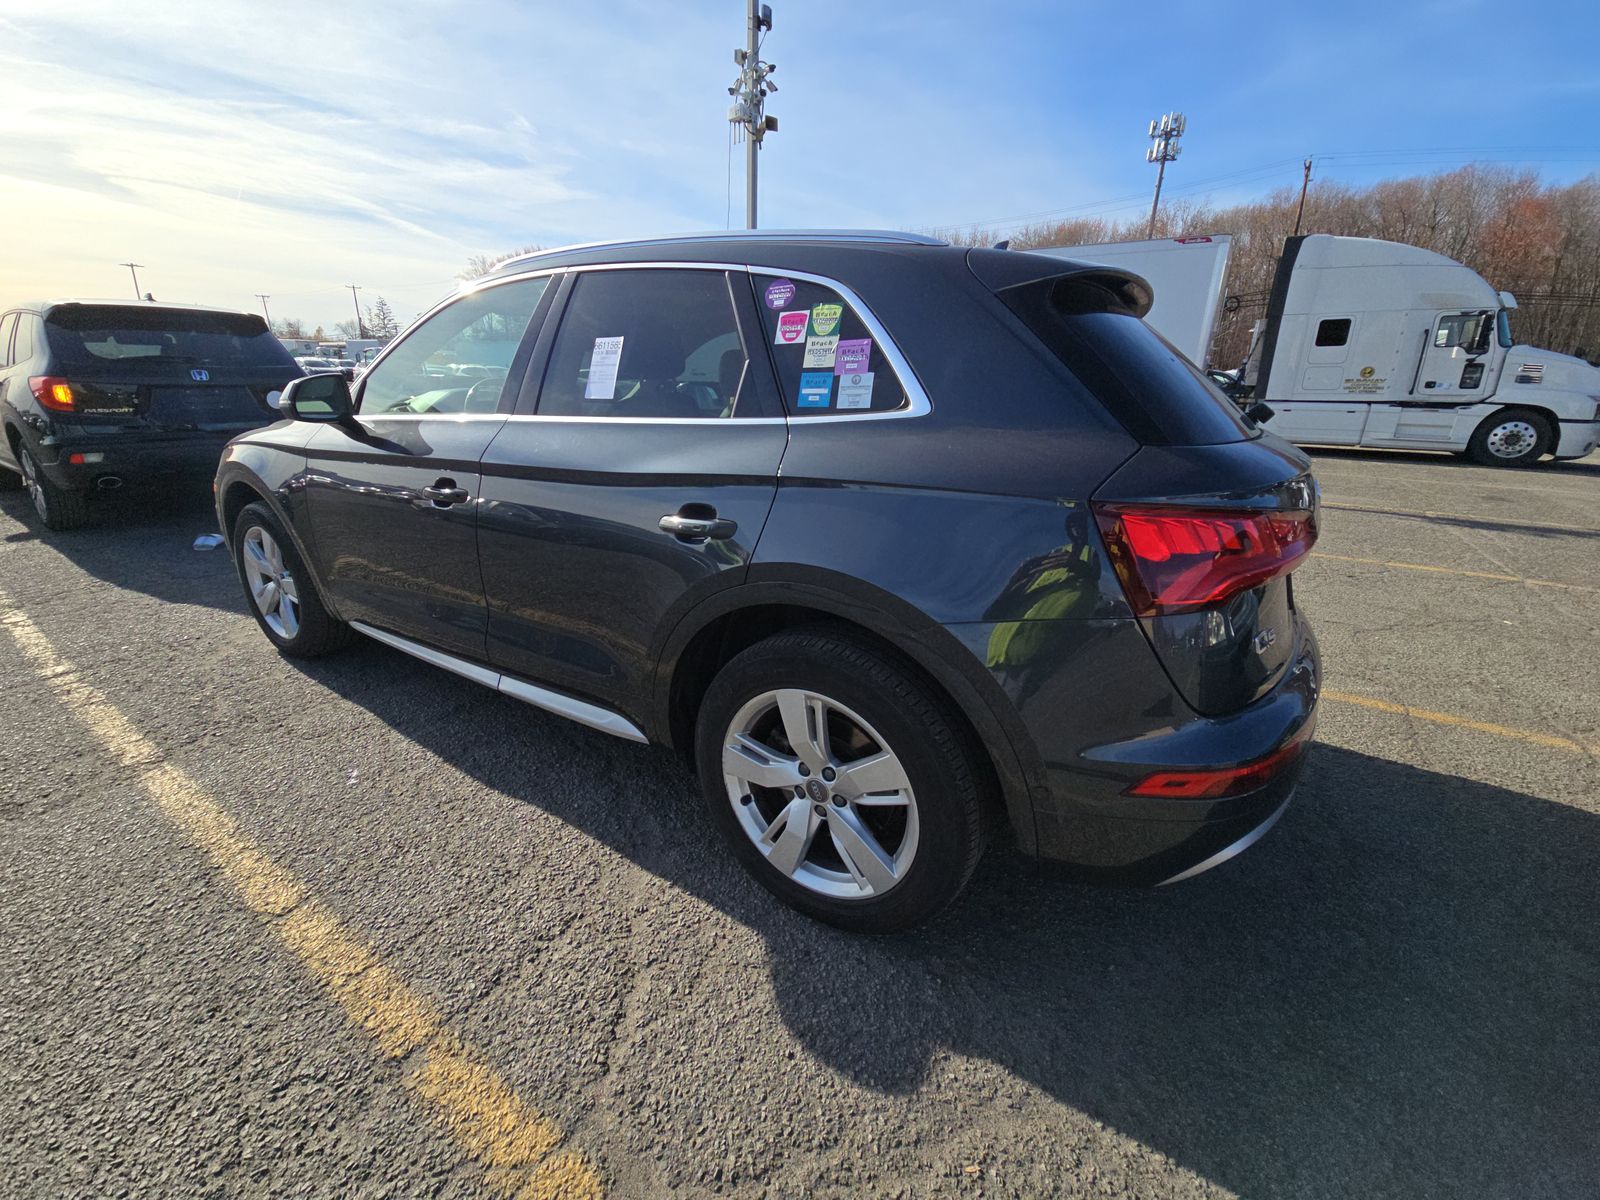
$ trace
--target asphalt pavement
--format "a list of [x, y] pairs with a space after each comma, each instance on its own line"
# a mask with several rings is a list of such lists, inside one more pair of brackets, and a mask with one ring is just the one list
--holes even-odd
[[313, 665], [280, 658], [248, 618], [226, 552], [190, 549], [213, 526], [208, 495], [112, 502], [90, 530], [46, 535], [18, 492], [0, 495], [0, 1113], [0, 1196], [777, 1196], [1573, 1197], [1594, 1195], [1600, 1171], [1600, 839], [1600, 458], [1524, 471], [1485, 470], [1443, 456], [1324, 452], [1316, 460], [1326, 506], [1318, 555], [1295, 576], [1296, 596], [1321, 637], [1328, 692], [1304, 782], [1282, 822], [1248, 854], [1190, 882], [1162, 890], [1087, 888], [994, 849], [959, 905], [930, 927], [892, 939], [845, 936], [780, 908], [728, 859], [702, 815], [693, 782], [673, 756], [569, 724], [370, 642]]

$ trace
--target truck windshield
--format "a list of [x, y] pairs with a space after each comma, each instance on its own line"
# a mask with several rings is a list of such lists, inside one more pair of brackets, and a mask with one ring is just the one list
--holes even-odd
[[1508, 309], [1502, 307], [1497, 314], [1497, 332], [1498, 342], [1501, 347], [1509, 349], [1514, 344], [1512, 334]]

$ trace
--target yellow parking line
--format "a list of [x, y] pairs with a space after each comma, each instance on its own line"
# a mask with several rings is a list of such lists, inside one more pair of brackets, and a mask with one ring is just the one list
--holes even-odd
[[1347, 703], [1387, 713], [1407, 716], [1435, 723], [1465, 728], [1556, 749], [1583, 754], [1600, 753], [1600, 746], [1587, 746], [1567, 738], [1409, 706], [1375, 698], [1354, 695], [1324, 688], [1321, 694], [1322, 698], [1340, 703]]
[[1463, 514], [1439, 510], [1415, 510], [1358, 505], [1325, 500], [1321, 502], [1321, 508], [1381, 515], [1485, 522], [1493, 524], [1504, 524], [1578, 534], [1600, 534], [1600, 529], [1514, 518], [1503, 515], [1498, 516]]
[[1597, 586], [1538, 579], [1508, 574], [1476, 571], [1425, 564], [1411, 563], [1335, 554], [1315, 550], [1311, 557], [1328, 560], [1363, 564], [1497, 581], [1516, 582], [1535, 587], [1548, 587], [1587, 591], [1600, 591]]
[[597, 1169], [580, 1150], [558, 1150], [565, 1134], [554, 1122], [531, 1109], [492, 1068], [478, 1049], [448, 1032], [435, 1008], [380, 961], [375, 952], [312, 897], [298, 877], [259, 850], [197, 783], [169, 762], [72, 663], [60, 656], [43, 632], [0, 591], [0, 620], [25, 659], [120, 764], [137, 770], [143, 790], [233, 885], [247, 907], [270, 922], [272, 931], [334, 998], [352, 1022], [369, 1034], [382, 1055], [395, 1059], [417, 1056], [405, 1082], [484, 1170], [488, 1183], [504, 1195], [522, 1200], [594, 1200], [603, 1194]]

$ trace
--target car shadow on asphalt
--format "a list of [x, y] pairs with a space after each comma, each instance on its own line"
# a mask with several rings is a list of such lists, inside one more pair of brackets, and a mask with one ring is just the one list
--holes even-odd
[[[490, 788], [550, 813], [758, 932], [766, 943], [781, 1020], [810, 1054], [859, 1085], [900, 1097], [923, 1085], [947, 1054], [981, 1058], [1241, 1196], [1577, 1195], [1587, 1190], [1600, 1152], [1600, 1045], [1596, 990], [1600, 924], [1596, 921], [1600, 818], [1559, 803], [1326, 745], [1315, 748], [1294, 804], [1270, 836], [1240, 859], [1173, 889], [1091, 888], [1032, 867], [1004, 847], [990, 852], [959, 904], [926, 929], [885, 939], [844, 935], [783, 909], [747, 878], [716, 842], [689, 774], [670, 752], [626, 744], [540, 713], [377, 646], [362, 645], [334, 659], [299, 665], [307, 674]], [[975, 1120], [987, 1101], [968, 1097]]]
[[3, 536], [6, 542], [39, 542], [58, 552], [92, 576], [120, 589], [142, 593], [162, 601], [244, 611], [243, 593], [225, 546], [202, 552], [192, 549], [196, 537], [219, 532], [208, 481], [200, 480], [164, 492], [121, 490], [94, 497], [91, 523], [80, 529], [63, 532], [48, 531], [38, 518], [25, 492], [0, 492], [0, 512], [23, 527]]

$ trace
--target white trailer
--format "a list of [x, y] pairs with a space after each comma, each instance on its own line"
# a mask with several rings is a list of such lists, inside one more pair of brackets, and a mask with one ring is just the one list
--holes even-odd
[[1222, 302], [1231, 245], [1230, 235], [1043, 248], [1029, 252], [1119, 268], [1137, 273], [1153, 286], [1154, 302], [1145, 321], [1197, 365], [1206, 368], [1217, 314]]

